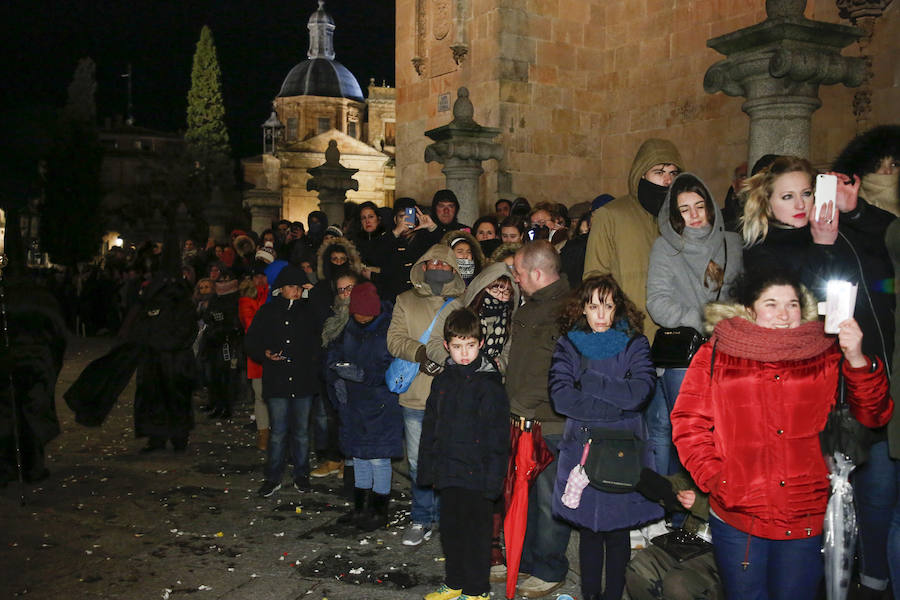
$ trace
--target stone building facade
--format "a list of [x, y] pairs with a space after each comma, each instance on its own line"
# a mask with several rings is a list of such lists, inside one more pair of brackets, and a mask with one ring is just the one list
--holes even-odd
[[281, 218], [305, 222], [309, 212], [319, 209], [317, 192], [307, 190], [308, 170], [326, 162], [324, 153], [330, 140], [336, 140], [344, 167], [359, 169], [354, 178], [359, 182], [359, 190], [347, 192], [347, 199], [357, 202], [372, 201], [379, 205], [392, 205], [394, 196], [393, 154], [396, 134], [395, 89], [370, 81], [365, 99], [355, 76], [335, 59], [333, 41], [334, 23], [320, 0], [318, 9], [309, 17], [310, 44], [306, 60], [299, 63], [288, 73], [273, 103], [278, 128], [274, 143], [264, 148], [263, 154], [241, 160], [245, 186], [243, 204], [251, 213], [253, 230], [266, 229], [273, 221]]
[[[626, 176], [636, 149], [646, 137], [665, 137], [677, 143], [687, 167], [705, 179], [721, 202], [734, 167], [747, 159], [748, 116], [741, 110], [742, 98], [703, 92], [705, 70], [724, 57], [705, 45], [707, 40], [765, 20], [765, 2], [752, 0], [396, 0], [397, 147], [396, 152], [397, 194], [425, 202], [445, 184], [439, 163], [424, 163], [425, 131], [449, 123], [456, 89], [467, 86], [478, 123], [502, 130], [497, 139], [504, 147], [504, 159], [485, 163], [479, 191], [482, 210], [488, 211], [497, 198], [526, 197], [533, 201], [548, 200], [571, 204], [591, 199], [601, 193], [621, 194], [626, 191]], [[809, 159], [825, 167], [859, 129], [897, 121], [895, 108], [900, 102], [900, 63], [897, 59], [900, 34], [900, 3], [873, 2], [883, 6], [865, 51], [872, 59], [868, 113], [854, 112], [856, 90], [838, 86], [820, 87], [821, 108], [813, 114]], [[809, 0], [804, 15], [820, 21], [849, 24], [838, 12], [843, 0]], [[847, 56], [860, 55], [859, 44], [844, 51]]]

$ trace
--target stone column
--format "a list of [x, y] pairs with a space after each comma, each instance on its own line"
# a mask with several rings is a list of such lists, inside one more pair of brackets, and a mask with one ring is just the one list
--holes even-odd
[[347, 190], [359, 190], [359, 182], [352, 177], [359, 170], [347, 168], [340, 164], [340, 153], [335, 140], [330, 140], [325, 153], [325, 164], [306, 170], [312, 177], [307, 183], [307, 191], [318, 191], [319, 199], [319, 208], [327, 215], [329, 224], [340, 226], [344, 219], [344, 205]]
[[267, 189], [252, 188], [244, 191], [242, 203], [244, 208], [249, 210], [251, 217], [251, 231], [261, 232], [272, 227], [273, 223], [281, 219], [282, 207], [283, 202], [281, 192]]
[[708, 40], [707, 45], [725, 55], [725, 59], [710, 66], [704, 78], [704, 88], [707, 93], [723, 92], [728, 95], [746, 97], [742, 109], [750, 116], [748, 163], [751, 167], [764, 153], [789, 154], [808, 157], [812, 113], [822, 105], [817, 93], [820, 85], [843, 84], [853, 88], [861, 83], [865, 73], [863, 59], [840, 56], [841, 50], [855, 41], [863, 32], [857, 28], [809, 20], [803, 16], [806, 0], [766, 0], [767, 19], [761, 23]]
[[501, 144], [491, 141], [500, 133], [500, 129], [484, 127], [473, 120], [474, 110], [467, 88], [461, 87], [458, 91], [458, 97], [453, 106], [453, 120], [447, 125], [426, 131], [424, 135], [436, 141], [425, 148], [425, 162], [438, 162], [444, 165], [442, 171], [446, 178], [446, 187], [455, 193], [460, 204], [458, 221], [471, 225], [480, 215], [478, 193], [480, 176], [483, 172], [481, 165], [483, 161], [491, 159], [500, 160], [503, 156], [503, 148]]

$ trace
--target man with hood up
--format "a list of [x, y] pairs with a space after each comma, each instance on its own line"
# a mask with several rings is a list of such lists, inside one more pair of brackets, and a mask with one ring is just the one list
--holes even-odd
[[[409, 389], [398, 398], [403, 411], [406, 446], [412, 492], [411, 526], [407, 528], [403, 538], [403, 545], [415, 546], [431, 538], [433, 524], [438, 521], [439, 510], [433, 489], [419, 487], [416, 483], [419, 445], [426, 402], [429, 395], [433, 376], [439, 372], [444, 358], [441, 331], [436, 327], [432, 330], [430, 342], [424, 345], [418, 340], [439, 313], [447, 314], [462, 306], [460, 299], [467, 287], [459, 273], [456, 256], [450, 246], [435, 244], [410, 269], [410, 279], [414, 287], [398, 295], [387, 337], [388, 350], [392, 356], [420, 363], [420, 371]], [[445, 306], [446, 299], [453, 299]]]
[[459, 202], [454, 192], [448, 189], [437, 190], [433, 197], [431, 211], [437, 229], [435, 234], [438, 240], [449, 231], [464, 229], [469, 229], [468, 225], [460, 224], [457, 219], [460, 207]]
[[646, 313], [646, 287], [650, 253], [653, 244], [658, 235], [657, 216], [672, 181], [685, 167], [676, 146], [669, 140], [650, 138], [641, 145], [632, 164], [628, 179], [629, 193], [619, 197], [594, 212], [586, 250], [584, 273], [610, 273], [620, 285], [625, 293], [644, 314], [644, 333], [651, 341], [657, 327]]

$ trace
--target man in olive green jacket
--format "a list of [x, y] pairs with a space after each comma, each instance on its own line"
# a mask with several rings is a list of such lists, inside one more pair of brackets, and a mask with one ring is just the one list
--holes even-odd
[[[388, 351], [395, 357], [420, 363], [420, 371], [407, 391], [398, 397], [404, 416], [406, 447], [412, 493], [411, 523], [403, 537], [403, 545], [416, 546], [430, 538], [432, 525], [438, 521], [439, 509], [433, 489], [419, 487], [416, 482], [420, 435], [426, 402], [430, 392], [433, 376], [440, 370], [446, 356], [442, 341], [443, 332], [436, 325], [427, 344], [422, 344], [419, 339], [438, 313], [447, 314], [462, 306], [459, 298], [465, 293], [465, 284], [459, 273], [455, 254], [449, 246], [436, 243], [410, 269], [410, 278], [413, 288], [398, 295], [387, 335]], [[454, 299], [440, 310], [447, 298]]]
[[642, 144], [633, 161], [628, 179], [629, 193], [616, 199], [594, 212], [586, 250], [584, 275], [610, 273], [620, 285], [627, 296], [644, 314], [644, 333], [651, 341], [657, 328], [646, 312], [646, 288], [650, 254], [654, 242], [659, 234], [656, 219], [672, 180], [683, 170], [683, 163], [677, 148], [668, 140], [650, 138]]

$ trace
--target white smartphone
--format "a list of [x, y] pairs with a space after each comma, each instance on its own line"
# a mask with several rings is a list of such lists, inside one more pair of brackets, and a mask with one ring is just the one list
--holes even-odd
[[837, 190], [837, 178], [835, 175], [819, 174], [816, 178], [815, 198], [814, 209], [812, 219], [818, 219], [820, 212], [827, 202], [835, 203]]

